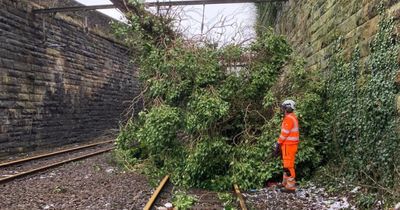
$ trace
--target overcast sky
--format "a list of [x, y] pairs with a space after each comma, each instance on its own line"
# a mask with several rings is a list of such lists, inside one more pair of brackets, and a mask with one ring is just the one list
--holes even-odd
[[[253, 4], [247, 3], [243, 3], [239, 4], [231, 4], [209, 5], [205, 5], [205, 19], [203, 32], [206, 33], [214, 39], [220, 39], [219, 43], [236, 42], [255, 36], [254, 35], [253, 25], [255, 21], [255, 8]], [[201, 33], [201, 27], [203, 6], [181, 6], [174, 9], [181, 11], [180, 14], [182, 20], [180, 24], [179, 29], [184, 31], [187, 36], [192, 37], [198, 37]], [[121, 20], [123, 16], [122, 13], [115, 9], [98, 10], [116, 19]], [[76, 0], [86, 5], [111, 4], [110, 0]], [[226, 20], [225, 25], [230, 25], [222, 28], [216, 28], [221, 25], [217, 24], [223, 17]], [[151, 2], [151, 0], [147, 0], [147, 2]], [[212, 27], [213, 30], [209, 31]]]

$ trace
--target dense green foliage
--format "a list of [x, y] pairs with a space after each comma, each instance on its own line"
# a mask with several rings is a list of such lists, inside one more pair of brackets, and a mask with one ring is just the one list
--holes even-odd
[[[399, 50], [398, 41], [392, 37], [393, 22], [383, 18], [377, 35], [371, 45], [371, 53], [366, 64], [361, 63], [359, 49], [354, 51], [351, 61], [345, 61], [340, 48], [340, 39], [327, 70], [305, 71], [305, 61], [293, 57], [290, 47], [283, 37], [275, 35], [269, 30], [259, 30], [257, 39], [248, 46], [228, 46], [219, 50], [206, 43], [193, 43], [178, 36], [169, 29], [171, 21], [166, 18], [153, 17], [131, 18], [131, 24], [115, 27], [124, 40], [140, 52], [135, 61], [139, 64], [143, 91], [139, 102], [144, 105], [142, 111], [122, 127], [118, 140], [118, 152], [128, 165], [132, 165], [151, 175], [170, 174], [174, 183], [181, 186], [217, 189], [227, 189], [235, 182], [245, 189], [263, 186], [266, 180], [281, 175], [281, 161], [273, 157], [271, 151], [278, 136], [282, 116], [278, 107], [282, 100], [290, 98], [298, 102], [297, 113], [300, 121], [301, 141], [296, 161], [297, 173], [300, 178], [312, 175], [313, 171], [322, 164], [335, 165], [326, 171], [336, 177], [345, 177], [347, 181], [356, 182], [364, 186], [373, 186], [370, 191], [399, 198], [400, 168], [400, 159], [395, 155], [400, 153], [398, 113], [395, 104], [395, 98], [399, 91], [395, 78], [399, 68], [397, 60]], [[153, 23], [154, 28], [142, 30], [143, 22], [159, 22], [163, 27]], [[232, 64], [243, 61], [244, 57], [246, 62], [244, 66], [234, 68]], [[369, 198], [362, 201], [364, 206], [368, 206]]]
[[[147, 18], [134, 18], [130, 20], [131, 24], [117, 26], [116, 30], [123, 39], [133, 47], [137, 45], [141, 53], [136, 60], [140, 66], [140, 78], [142, 82], [143, 92], [140, 102], [144, 104], [143, 110], [124, 125], [118, 138], [119, 153], [127, 163], [142, 167], [142, 171], [152, 174], [170, 174], [174, 183], [180, 186], [216, 189], [229, 189], [233, 183], [237, 183], [244, 189], [264, 186], [266, 180], [282, 174], [280, 160], [272, 155], [273, 148], [279, 134], [282, 115], [278, 107], [281, 101], [288, 97], [306, 101], [299, 109], [301, 124], [305, 124], [303, 133], [310, 133], [308, 137], [303, 136], [304, 142], [299, 153], [299, 174], [308, 176], [311, 170], [318, 165], [320, 157], [315, 148], [318, 144], [319, 130], [313, 127], [321, 122], [310, 115], [317, 114], [306, 109], [313, 109], [321, 100], [318, 96], [318, 82], [305, 75], [304, 63], [291, 58], [292, 50], [284, 38], [276, 35], [269, 30], [260, 33], [258, 39], [248, 46], [237, 46], [231, 45], [221, 49], [217, 49], [207, 44], [192, 43], [177, 36], [166, 37], [164, 29], [159, 31], [162, 35], [162, 39], [153, 33], [149, 36], [148, 32], [136, 27], [144, 24], [136, 22]], [[283, 65], [293, 69], [284, 85], [291, 88], [281, 88], [277, 85], [278, 78], [284, 74]], [[310, 87], [310, 91], [299, 92], [297, 89], [305, 85]], [[245, 60], [245, 66], [237, 67], [232, 65]], [[170, 40], [161, 44], [158, 40]], [[297, 78], [299, 74], [303, 75], [301, 79]], [[154, 17], [158, 20], [163, 20], [163, 18]]]

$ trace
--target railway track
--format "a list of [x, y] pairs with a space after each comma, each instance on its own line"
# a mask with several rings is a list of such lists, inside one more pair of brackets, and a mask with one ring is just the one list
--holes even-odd
[[[206, 210], [217, 209], [224, 209], [220, 201], [219, 201], [217, 193], [213, 192], [206, 192], [201, 190], [191, 191], [190, 195], [193, 194], [200, 199], [195, 203], [197, 204], [190, 209], [197, 210], [201, 210], [208, 209]], [[160, 199], [160, 194], [165, 193], [173, 194], [170, 192], [173, 189], [168, 182], [170, 176], [165, 176], [161, 181], [159, 185], [156, 189], [143, 209], [148, 210], [154, 209], [155, 203], [162, 206], [162, 203], [156, 201]], [[240, 190], [237, 184], [233, 185], [234, 193], [238, 200], [238, 207], [242, 210], [247, 210], [246, 204], [243, 196], [240, 191]], [[197, 203], [204, 203], [202, 205]], [[204, 206], [205, 203], [209, 205]], [[175, 209], [176, 208], [170, 208]]]
[[0, 163], [0, 184], [4, 183], [29, 175], [33, 174], [52, 168], [71, 162], [87, 158], [96, 155], [110, 151], [114, 148], [110, 144], [115, 141], [106, 141], [95, 143], [85, 145], [72, 148], [30, 157], [11, 161], [2, 163]]

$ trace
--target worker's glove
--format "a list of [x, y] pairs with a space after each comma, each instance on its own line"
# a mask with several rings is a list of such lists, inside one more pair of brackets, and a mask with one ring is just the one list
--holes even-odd
[[280, 157], [281, 155], [281, 147], [280, 143], [277, 142], [275, 145], [275, 149], [274, 154], [275, 157]]

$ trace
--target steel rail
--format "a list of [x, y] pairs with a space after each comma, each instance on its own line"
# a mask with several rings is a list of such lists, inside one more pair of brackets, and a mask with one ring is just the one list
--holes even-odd
[[247, 209], [244, 198], [243, 197], [237, 184], [232, 185], [234, 186], [234, 190], [236, 194], [237, 198], [238, 197], [240, 205], [242, 210], [247, 210]]
[[169, 176], [168, 175], [164, 177], [162, 181], [161, 181], [159, 185], [154, 192], [151, 197], [147, 204], [145, 205], [144, 210], [150, 210], [153, 205], [154, 202], [163, 188], [167, 182], [169, 178]]
[[0, 167], [8, 166], [13, 165], [20, 163], [26, 162], [32, 160], [40, 159], [41, 158], [53, 156], [59, 154], [61, 154], [73, 151], [87, 148], [92, 147], [103, 144], [111, 143], [115, 141], [112, 140], [108, 140], [110, 141], [106, 141], [95, 143], [90, 144], [82, 146], [76, 147], [69, 149], [62, 150], [45, 154], [41, 155], [34, 156], [26, 158], [20, 159], [13, 161], [2, 163], [0, 163]]
[[91, 153], [77, 157], [62, 161], [58, 162], [48, 165], [33, 169], [23, 172], [0, 179], [0, 183], [2, 183], [10, 181], [14, 179], [41, 171], [55, 167], [60, 165], [78, 160], [86, 158], [99, 154], [113, 150], [115, 148], [107, 148], [109, 149], [105, 149]]

